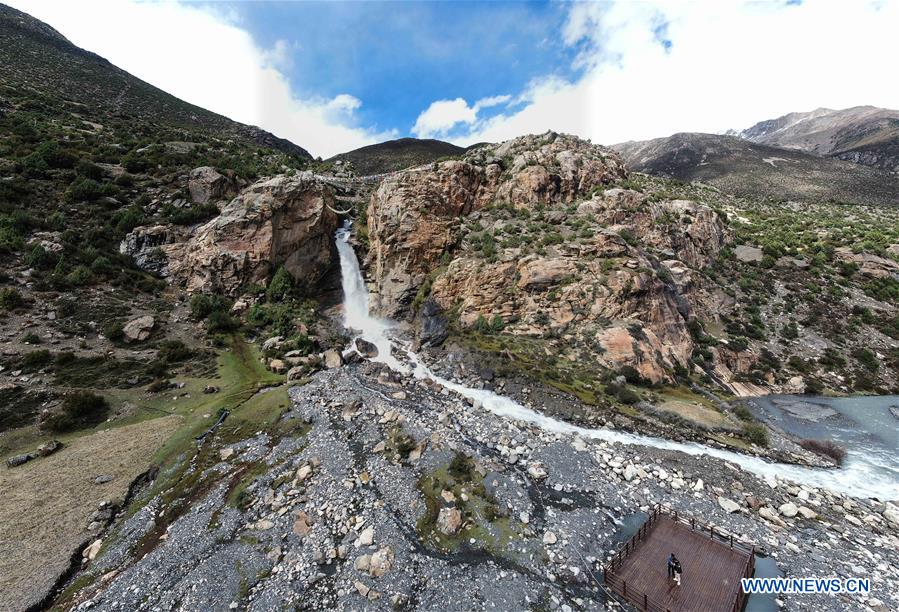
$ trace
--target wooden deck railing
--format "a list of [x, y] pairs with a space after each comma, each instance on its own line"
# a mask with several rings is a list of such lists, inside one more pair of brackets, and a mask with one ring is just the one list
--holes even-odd
[[[607, 563], [603, 565], [603, 581], [613, 592], [645, 612], [670, 612], [669, 608], [651, 598], [646, 594], [628, 585], [626, 581], [615, 575], [615, 571], [647, 536], [662, 515], [690, 528], [694, 532], [703, 534], [719, 544], [735, 549], [747, 556], [747, 560], [742, 577], [749, 578], [754, 574], [754, 546], [745, 544], [711, 525], [696, 521], [693, 517], [687, 518], [666, 505], [658, 504], [652, 508], [647, 519], [629, 539], [624, 543]], [[733, 612], [740, 612], [747, 596], [739, 587], [729, 610]]]

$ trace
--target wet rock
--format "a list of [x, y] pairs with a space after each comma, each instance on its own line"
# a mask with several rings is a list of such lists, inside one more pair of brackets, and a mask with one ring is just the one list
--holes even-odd
[[798, 512], [803, 518], [811, 520], [817, 518], [817, 513], [813, 510], [805, 506], [798, 506]]
[[436, 525], [438, 530], [445, 535], [453, 535], [458, 532], [462, 522], [462, 515], [459, 509], [452, 507], [445, 507], [440, 509], [438, 516]]
[[761, 262], [763, 257], [763, 252], [761, 248], [754, 247], [746, 245], [737, 245], [734, 249], [734, 254], [737, 260], [743, 262]]
[[103, 542], [102, 539], [97, 539], [87, 547], [84, 550], [82, 554], [83, 560], [87, 561], [91, 561], [96, 558], [96, 557], [99, 552]]
[[886, 503], [884, 509], [882, 513], [883, 517], [895, 528], [899, 528], [899, 508], [892, 503]]
[[287, 372], [287, 381], [296, 381], [305, 378], [308, 369], [304, 366], [296, 366], [291, 368]]
[[637, 475], [637, 469], [634, 465], [629, 463], [625, 468], [623, 474], [624, 478], [628, 481], [632, 481]]
[[275, 336], [264, 340], [262, 347], [263, 352], [278, 349], [283, 345], [284, 339], [282, 336]]
[[295, 519], [293, 527], [293, 533], [301, 537], [308, 535], [312, 528], [313, 522], [310, 516], [305, 511], [298, 511], [295, 515]]
[[333, 236], [338, 226], [338, 217], [333, 211], [333, 189], [306, 175], [286, 176], [282, 175], [254, 183], [223, 207], [219, 216], [203, 225], [191, 228], [164, 226], [140, 227], [131, 232], [120, 245], [120, 251], [133, 257], [140, 267], [163, 275], [191, 292], [219, 292], [235, 297], [241, 288], [250, 284], [267, 285], [272, 272], [282, 265], [302, 288], [316, 285], [330, 268], [334, 252]]
[[439, 346], [448, 336], [448, 321], [441, 306], [432, 298], [428, 297], [423, 304], [419, 312], [420, 327], [419, 334], [419, 340], [422, 346]]
[[372, 343], [361, 338], [356, 338], [355, 343], [355, 348], [359, 354], [366, 358], [372, 359], [378, 356], [378, 347]]
[[364, 529], [359, 535], [357, 542], [358, 546], [369, 546], [373, 543], [374, 537], [374, 528], [370, 526]]

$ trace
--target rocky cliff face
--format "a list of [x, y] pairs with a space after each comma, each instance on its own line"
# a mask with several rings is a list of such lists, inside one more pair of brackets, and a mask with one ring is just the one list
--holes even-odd
[[170, 279], [190, 292], [219, 292], [234, 296], [240, 287], [251, 284], [264, 285], [274, 270], [283, 264], [300, 286], [312, 286], [319, 281], [333, 260], [333, 236], [338, 224], [337, 216], [333, 211], [333, 193], [329, 187], [304, 176], [279, 176], [251, 185], [223, 207], [220, 215], [207, 223], [191, 229], [165, 225], [138, 227], [121, 244], [121, 251], [132, 256], [140, 267]]
[[540, 136], [525, 136], [501, 144], [480, 147], [469, 153], [462, 159], [433, 164], [431, 171], [409, 171], [386, 179], [372, 197], [368, 210], [368, 229], [371, 242], [370, 257], [376, 284], [375, 306], [382, 314], [396, 316], [404, 311], [427, 276], [458, 243], [462, 218], [491, 205], [504, 204], [520, 209], [573, 202], [584, 194], [625, 177], [626, 171], [616, 155], [605, 149], [575, 138], [548, 133]]
[[575, 359], [598, 360], [610, 368], [632, 365], [646, 380], [665, 381], [676, 367], [687, 368], [694, 346], [686, 324], [697, 308], [705, 315], [712, 300], [694, 271], [708, 264], [732, 237], [717, 213], [697, 201], [654, 199], [636, 191], [611, 187], [627, 177], [616, 154], [572, 137], [549, 134], [516, 139], [494, 147], [480, 148], [461, 161], [443, 162], [429, 172], [409, 172], [383, 183], [369, 205], [370, 258], [380, 312], [394, 317], [409, 311], [413, 299], [429, 296], [445, 311], [453, 311], [462, 330], [489, 324], [515, 336], [562, 339], [559, 348]]

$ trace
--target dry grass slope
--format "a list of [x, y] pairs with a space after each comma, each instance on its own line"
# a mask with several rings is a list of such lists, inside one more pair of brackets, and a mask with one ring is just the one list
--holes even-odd
[[[0, 610], [24, 609], [39, 601], [56, 580], [68, 568], [70, 556], [90, 537], [87, 527], [90, 517], [102, 500], [123, 500], [132, 481], [151, 466], [150, 459], [182, 421], [181, 417], [169, 416], [103, 431], [71, 440], [61, 451], [48, 457], [35, 460], [18, 468], [0, 470], [0, 571]], [[113, 476], [111, 481], [98, 485], [93, 480], [100, 475]]]

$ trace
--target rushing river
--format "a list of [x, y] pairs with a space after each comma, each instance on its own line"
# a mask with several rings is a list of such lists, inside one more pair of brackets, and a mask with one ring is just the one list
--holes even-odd
[[899, 483], [899, 405], [899, 395], [887, 396], [866, 396], [834, 398], [799, 396], [772, 396], [757, 398], [750, 401], [751, 410], [756, 417], [798, 438], [831, 441], [846, 449], [845, 466], [869, 473], [880, 479]]
[[[815, 487], [819, 487], [856, 497], [874, 497], [887, 500], [899, 499], [899, 473], [873, 469], [871, 463], [849, 460], [842, 468], [830, 470], [769, 462], [763, 459], [692, 442], [680, 442], [606, 429], [589, 429], [548, 417], [524, 406], [511, 399], [483, 389], [473, 389], [438, 376], [425, 366], [414, 352], [400, 346], [390, 338], [391, 322], [370, 316], [368, 293], [355, 252], [348, 241], [351, 229], [347, 226], [337, 231], [336, 244], [339, 252], [344, 293], [345, 325], [378, 348], [379, 354], [376, 360], [401, 373], [411, 374], [420, 379], [429, 379], [446, 388], [479, 404], [482, 408], [500, 416], [537, 425], [547, 431], [577, 435], [587, 439], [598, 439], [621, 444], [638, 445], [680, 452], [690, 455], [707, 455], [739, 465], [743, 469], [765, 479], [781, 478]], [[408, 366], [393, 355], [393, 348], [406, 355]]]

